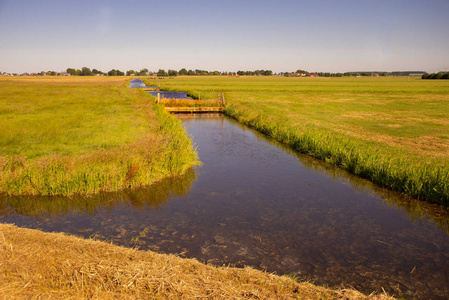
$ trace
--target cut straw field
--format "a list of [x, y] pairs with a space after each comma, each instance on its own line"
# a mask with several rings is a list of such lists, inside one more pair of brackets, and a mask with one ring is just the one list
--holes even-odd
[[309, 283], [298, 283], [290, 278], [277, 276], [252, 269], [248, 267], [243, 269], [207, 266], [192, 259], [184, 259], [174, 256], [141, 251], [117, 246], [103, 242], [83, 239], [58, 233], [45, 233], [35, 230], [20, 228], [10, 225], [0, 224], [0, 299], [191, 299], [195, 298], [224, 299], [392, 299], [384, 294], [366, 296], [356, 291], [345, 289], [334, 290], [316, 286]]
[[192, 95], [201, 94], [202, 99], [216, 99], [218, 93], [224, 92], [227, 104], [226, 113], [232, 117], [291, 147], [296, 150], [310, 155], [370, 180], [383, 187], [423, 200], [449, 206], [449, 81], [431, 81], [405, 77], [321, 78], [241, 77], [181, 77], [170, 80], [147, 80], [149, 85], [159, 84], [163, 90], [187, 91]]
[[0, 77], [0, 161], [0, 193], [17, 194], [67, 195], [97, 193], [101, 191], [113, 191], [128, 187], [147, 185], [162, 178], [180, 174], [193, 165], [197, 164], [197, 156], [180, 122], [166, 114], [161, 106], [154, 105], [151, 97], [142, 91], [125, 88], [126, 77], [50, 77], [46, 78], [38, 77]]

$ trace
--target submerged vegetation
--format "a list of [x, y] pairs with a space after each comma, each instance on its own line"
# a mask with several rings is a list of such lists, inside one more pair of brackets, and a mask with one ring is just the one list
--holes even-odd
[[59, 78], [0, 78], [0, 113], [0, 191], [8, 194], [59, 195], [88, 194], [103, 191], [114, 191], [129, 187], [147, 185], [162, 178], [181, 174], [188, 168], [197, 163], [197, 156], [192, 148], [191, 141], [187, 136], [179, 121], [165, 113], [162, 107], [154, 104], [151, 97], [142, 91], [124, 88], [124, 78], [72, 77]]
[[449, 109], [449, 84], [445, 81], [424, 81], [419, 78], [398, 77], [332, 78], [334, 79], [316, 78], [208, 77], [183, 77], [163, 82], [161, 89], [175, 91], [187, 91], [191, 94], [200, 93], [202, 98], [213, 98], [217, 93], [224, 92], [227, 103], [226, 113], [239, 121], [252, 127], [300, 152], [305, 153], [339, 167], [391, 190], [406, 194], [418, 199], [449, 206]]

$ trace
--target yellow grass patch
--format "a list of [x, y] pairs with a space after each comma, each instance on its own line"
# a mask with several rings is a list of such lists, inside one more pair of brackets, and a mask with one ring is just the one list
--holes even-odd
[[258, 271], [248, 267], [242, 269], [204, 265], [193, 259], [184, 259], [171, 255], [160, 254], [117, 246], [103, 242], [83, 239], [58, 233], [46, 233], [35, 230], [19, 228], [12, 225], [0, 224], [0, 299], [156, 299], [185, 299], [202, 298], [225, 299], [392, 299], [385, 295], [374, 295], [366, 296], [356, 291], [348, 289], [334, 290], [316, 286], [309, 283], [298, 283], [287, 277], [282, 277]]

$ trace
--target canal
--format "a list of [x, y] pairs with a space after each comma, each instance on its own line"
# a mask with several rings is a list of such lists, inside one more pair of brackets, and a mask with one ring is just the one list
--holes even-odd
[[47, 231], [66, 232], [84, 237], [105, 240], [116, 244], [164, 253], [175, 253], [182, 257], [192, 257], [213, 265], [250, 266], [279, 274], [289, 274], [303, 280], [332, 287], [352, 287], [366, 293], [384, 290], [396, 296], [409, 298], [434, 299], [449, 297], [449, 215], [447, 209], [411, 199], [375, 186], [348, 173], [294, 152], [223, 115], [179, 115], [197, 147], [202, 166], [188, 171], [183, 177], [168, 179], [149, 187], [81, 198], [47, 197], [0, 197], [0, 222]]

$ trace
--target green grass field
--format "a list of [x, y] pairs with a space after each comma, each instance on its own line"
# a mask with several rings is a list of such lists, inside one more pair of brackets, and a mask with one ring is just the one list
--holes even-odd
[[423, 80], [419, 78], [397, 77], [324, 78], [234, 77], [179, 77], [174, 79], [156, 80], [146, 80], [149, 85], [159, 84], [163, 90], [186, 91], [193, 95], [200, 94], [202, 99], [216, 99], [218, 93], [224, 92], [227, 103], [227, 114], [275, 139], [291, 146], [295, 150], [306, 153], [366, 178], [383, 187], [406, 194], [418, 199], [449, 206], [449, 81]]
[[179, 121], [166, 114], [160, 106], [155, 106], [152, 98], [142, 91], [124, 87], [127, 78], [119, 77], [78, 77], [64, 78], [0, 77], [0, 187], [0, 191], [10, 194], [68, 195], [115, 191], [127, 187], [146, 185], [165, 177], [183, 173], [187, 168], [197, 163], [197, 156]]
[[[164, 112], [163, 105], [154, 105], [154, 99], [142, 91], [124, 88], [126, 77], [101, 78], [89, 77], [55, 78], [0, 77], [0, 193], [0, 206], [6, 202], [25, 215], [34, 216], [44, 212], [57, 214], [66, 210], [95, 212], [94, 206], [106, 207], [118, 204], [106, 200], [103, 193], [87, 197], [53, 197], [51, 202], [45, 197], [9, 197], [2, 193], [15, 194], [69, 195], [114, 191], [117, 199], [131, 197], [136, 201], [133, 193], [149, 193], [153, 197], [137, 197], [146, 200], [140, 204], [155, 208], [171, 194], [182, 195], [188, 190], [195, 175], [190, 166], [197, 164], [197, 156], [179, 120]], [[83, 298], [143, 298], [147, 297], [174, 298], [214, 297], [219, 298], [268, 298], [276, 294], [279, 298], [356, 299], [391, 299], [385, 294], [365, 296], [351, 289], [332, 290], [265, 273], [249, 268], [241, 269], [207, 266], [196, 261], [134, 249], [127, 249], [102, 242], [67, 236], [61, 233], [45, 233], [35, 230], [18, 228], [12, 225], [0, 224], [0, 255], [3, 267], [0, 273], [0, 294], [9, 299], [18, 299], [30, 297]], [[150, 186], [130, 192], [124, 188], [149, 184], [168, 176], [181, 174], [179, 180], [165, 179], [161, 185]]]

